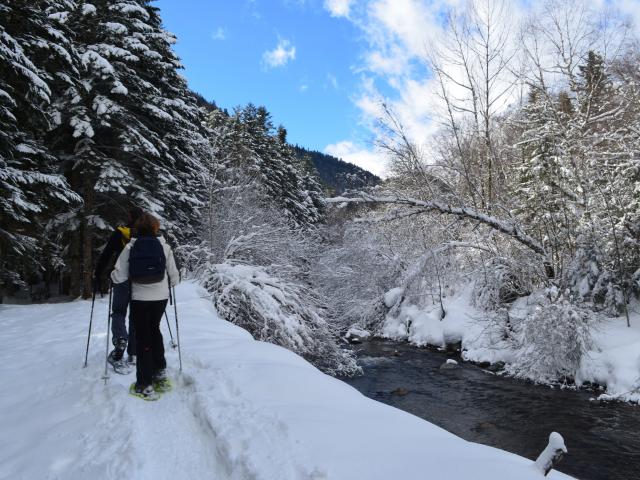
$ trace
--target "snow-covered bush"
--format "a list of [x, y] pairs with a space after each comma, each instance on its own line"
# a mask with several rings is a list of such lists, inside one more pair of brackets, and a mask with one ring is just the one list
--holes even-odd
[[519, 346], [516, 361], [507, 369], [517, 376], [539, 382], [552, 382], [558, 379], [573, 379], [586, 352], [592, 348], [592, 331], [595, 321], [595, 314], [591, 310], [559, 293], [553, 287], [547, 290], [547, 297], [537, 305], [532, 313], [525, 318], [519, 326]]
[[218, 312], [222, 317], [252, 333], [254, 338], [283, 346], [301, 355], [325, 372], [334, 375], [351, 375], [360, 371], [351, 353], [339, 347], [335, 340], [337, 335], [316, 311], [317, 300], [313, 298], [313, 294], [308, 288], [276, 277], [268, 273], [265, 268], [239, 264], [222, 263], [211, 265], [203, 278], [203, 286], [213, 294], [215, 304]]

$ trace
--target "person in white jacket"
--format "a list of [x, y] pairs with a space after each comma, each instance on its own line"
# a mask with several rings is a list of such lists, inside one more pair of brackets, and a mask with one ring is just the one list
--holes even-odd
[[[171, 248], [159, 233], [160, 225], [159, 220], [149, 213], [143, 213], [135, 224], [136, 237], [127, 244], [120, 255], [111, 274], [111, 280], [115, 285], [131, 280], [130, 322], [133, 322], [136, 333], [136, 348], [137, 356], [135, 393], [149, 399], [154, 399], [158, 396], [152, 384], [166, 381], [166, 364], [163, 340], [160, 330], [160, 323], [170, 297], [170, 289], [179, 282], [179, 274]], [[160, 263], [164, 269], [152, 277], [144, 278], [136, 277], [130, 261], [131, 253], [134, 249], [134, 259], [144, 242], [164, 253], [164, 264]], [[141, 242], [136, 250], [136, 242]], [[159, 267], [152, 265], [151, 269]]]

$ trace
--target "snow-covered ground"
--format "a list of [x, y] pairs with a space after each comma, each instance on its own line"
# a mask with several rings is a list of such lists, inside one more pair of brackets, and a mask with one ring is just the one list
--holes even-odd
[[[508, 371], [510, 364], [516, 363], [519, 352], [508, 342], [501, 341], [502, 333], [487, 319], [487, 315], [472, 306], [471, 288], [469, 287], [452, 296], [443, 299], [446, 317], [441, 321], [439, 304], [435, 304], [432, 308], [422, 309], [412, 305], [401, 306], [398, 314], [387, 318], [380, 332], [383, 336], [398, 340], [405, 340], [420, 346], [428, 345], [439, 346], [461, 342], [463, 350], [462, 355], [464, 359], [477, 362], [506, 362]], [[597, 397], [602, 400], [616, 400], [640, 402], [640, 314], [632, 307], [631, 318], [631, 327], [627, 327], [625, 318], [601, 318], [592, 330], [593, 346], [582, 359], [575, 375], [577, 386], [589, 381], [606, 387], [606, 392]], [[511, 315], [523, 317], [531, 312], [532, 297], [519, 299], [510, 309]]]
[[[188, 282], [177, 289], [183, 353], [184, 371], [179, 375], [177, 351], [168, 349], [167, 358], [176, 388], [156, 402], [145, 402], [129, 395], [126, 390], [135, 377], [111, 374], [106, 386], [100, 378], [104, 367], [107, 298], [97, 300], [88, 369], [82, 368], [90, 301], [36, 305], [0, 305], [0, 376], [3, 388], [0, 397], [0, 478], [23, 479], [271, 479], [414, 479], [437, 478], [472, 479], [542, 479], [530, 460], [499, 450], [465, 441], [417, 417], [369, 399], [341, 381], [323, 374], [298, 356], [282, 348], [253, 340], [247, 332], [218, 318], [200, 287]], [[547, 479], [570, 478], [553, 471]]]

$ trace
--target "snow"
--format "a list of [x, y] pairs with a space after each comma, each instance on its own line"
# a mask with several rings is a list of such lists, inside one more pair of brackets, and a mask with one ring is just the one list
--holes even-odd
[[82, 6], [82, 15], [90, 15], [95, 14], [97, 10], [95, 6], [92, 4], [87, 3]]
[[443, 299], [446, 316], [441, 321], [441, 313], [439, 303], [434, 304], [431, 308], [421, 308], [412, 304], [400, 304], [397, 317], [387, 317], [381, 332], [383, 336], [400, 340], [407, 340], [415, 345], [422, 346], [430, 345], [443, 347], [447, 344], [463, 342], [463, 346], [471, 347], [471, 340], [476, 339], [482, 328], [474, 323], [475, 313], [469, 306], [471, 293], [469, 288], [456, 296], [447, 297]]
[[23, 143], [16, 145], [15, 149], [19, 152], [29, 154], [33, 154], [37, 153], [32, 147], [24, 143]]
[[360, 339], [364, 339], [368, 338], [371, 334], [369, 331], [362, 328], [356, 325], [350, 327], [344, 337], [345, 339], [349, 339], [353, 337], [359, 338]]
[[144, 19], [148, 19], [149, 15], [147, 11], [142, 7], [138, 5], [120, 2], [110, 7], [111, 10], [118, 11], [125, 14], [133, 13], [137, 13], [141, 15]]
[[70, 119], [70, 124], [74, 129], [73, 137], [76, 138], [83, 136], [91, 138], [93, 137], [95, 133], [90, 122], [85, 118], [81, 118], [75, 116]]
[[402, 297], [404, 293], [404, 288], [400, 287], [397, 287], [392, 289], [385, 293], [383, 299], [384, 303], [387, 308], [391, 308], [397, 304]]
[[112, 113], [120, 108], [106, 97], [99, 95], [95, 97], [92, 106], [97, 115], [100, 116], [104, 115], [108, 113]]
[[127, 33], [128, 31], [127, 27], [124, 25], [120, 23], [116, 22], [105, 22], [101, 24], [109, 31], [109, 32], [122, 35]]
[[553, 465], [554, 458], [558, 452], [562, 452], [562, 454], [568, 453], [563, 437], [558, 432], [552, 432], [549, 437], [549, 441], [547, 446], [535, 461], [535, 467], [544, 475], [551, 465]]
[[103, 75], [109, 75], [114, 73], [114, 69], [110, 62], [98, 53], [92, 50], [88, 50], [82, 54], [81, 59], [83, 65], [88, 66], [90, 65], [102, 72]]
[[147, 103], [146, 103], [142, 106], [149, 111], [156, 117], [159, 119], [168, 121], [172, 121], [173, 119], [174, 118], [170, 114], [163, 110], [151, 104]]
[[[91, 52], [98, 52], [109, 58], [114, 58], [134, 62], [138, 61], [139, 58], [128, 50], [109, 44], [102, 43], [89, 46]], [[99, 57], [103, 60], [98, 59], [94, 62], [98, 68], [100, 67], [108, 73], [112, 73], [113, 68], [105, 58]], [[85, 54], [83, 57], [83, 62], [86, 66], [87, 63], [84, 59]]]
[[594, 339], [597, 347], [589, 353], [588, 358], [583, 361], [576, 377], [576, 382], [583, 382], [587, 381], [607, 386], [607, 392], [598, 398], [604, 400], [622, 400], [640, 403], [640, 314], [636, 313], [631, 316], [631, 327], [627, 327], [625, 318], [610, 318], [603, 320], [594, 333]]
[[69, 16], [69, 12], [58, 12], [50, 14], [47, 17], [58, 22], [62, 24], [66, 23], [67, 20]]
[[119, 81], [115, 81], [113, 84], [113, 88], [111, 89], [111, 93], [118, 94], [127, 95], [128, 93], [128, 89]]
[[[246, 479], [412, 479], [435, 478], [536, 480], [543, 478], [531, 461], [500, 450], [465, 441], [417, 417], [369, 399], [341, 381], [325, 375], [298, 356], [282, 348], [253, 340], [247, 332], [218, 318], [205, 292], [190, 282], [177, 287], [184, 371], [177, 373], [177, 352], [167, 347], [167, 361], [176, 388], [156, 402], [143, 402], [126, 394], [133, 377], [111, 374], [106, 386], [100, 379], [104, 368], [107, 298], [96, 299], [88, 367], [82, 368], [90, 305], [88, 301], [35, 305], [0, 305], [0, 375], [3, 380], [3, 394], [0, 398], [0, 478], [130, 479], [189, 478]], [[553, 471], [547, 479], [571, 478]]]

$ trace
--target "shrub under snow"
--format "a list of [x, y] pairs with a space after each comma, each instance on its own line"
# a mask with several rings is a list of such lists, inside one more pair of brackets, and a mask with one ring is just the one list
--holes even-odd
[[265, 268], [250, 265], [224, 263], [210, 265], [205, 274], [203, 284], [207, 290], [213, 293], [217, 310], [221, 317], [247, 330], [257, 339], [283, 346], [301, 355], [325, 372], [334, 375], [352, 375], [360, 371], [353, 356], [336, 343], [336, 335], [327, 323], [314, 309], [314, 300], [310, 291], [301, 285], [272, 276]]
[[549, 288], [547, 300], [536, 306], [533, 312], [522, 321], [520, 330], [519, 347], [516, 360], [508, 369], [517, 376], [541, 382], [551, 382], [563, 378], [574, 379], [583, 355], [593, 347], [591, 330], [593, 326], [594, 313], [590, 310], [570, 301]]

